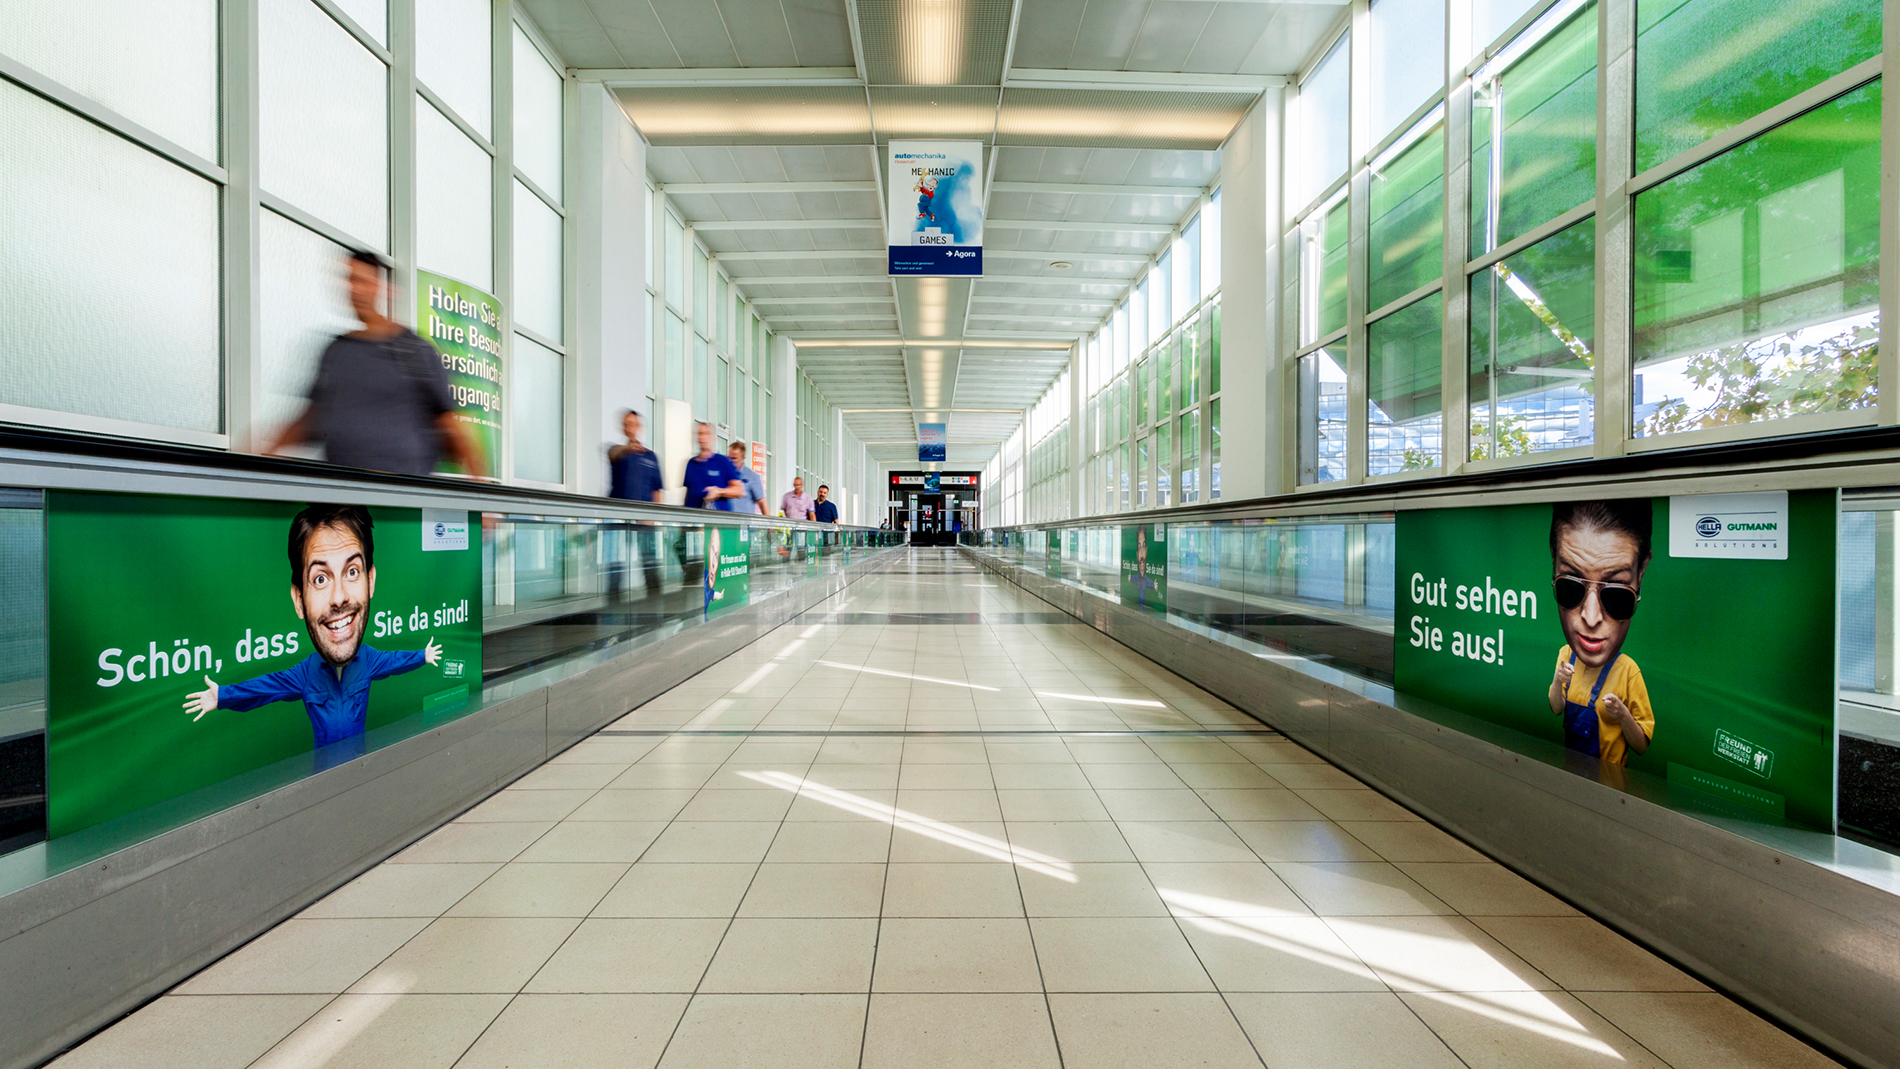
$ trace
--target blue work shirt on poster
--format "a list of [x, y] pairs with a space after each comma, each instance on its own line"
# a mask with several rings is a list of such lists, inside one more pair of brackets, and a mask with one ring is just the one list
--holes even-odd
[[290, 668], [238, 683], [218, 686], [218, 708], [245, 711], [278, 701], [302, 700], [319, 747], [364, 733], [371, 682], [415, 669], [425, 663], [424, 650], [382, 652], [361, 644], [355, 657], [338, 673], [316, 652]]

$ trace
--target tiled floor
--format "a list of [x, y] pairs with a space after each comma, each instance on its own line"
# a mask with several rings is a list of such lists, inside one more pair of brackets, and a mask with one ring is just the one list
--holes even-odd
[[[1041, 622], [1048, 608], [942, 552], [919, 553], [615, 724], [68, 1054], [58, 1066], [236, 1067], [944, 1067], [1223, 1067], [1818, 1066], [1831, 1061], [1167, 671], [1077, 625]], [[910, 613], [979, 614], [986, 622], [876, 623]]]

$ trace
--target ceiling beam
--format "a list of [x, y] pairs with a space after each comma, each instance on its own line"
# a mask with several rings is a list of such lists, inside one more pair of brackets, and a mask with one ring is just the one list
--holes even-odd
[[831, 332], [791, 332], [781, 335], [792, 341], [797, 348], [830, 349], [879, 348], [898, 346], [910, 346], [924, 348], [952, 348], [1050, 350], [1066, 350], [1074, 340], [1072, 336], [1051, 334], [1046, 332], [990, 332], [979, 338], [908, 340], [888, 332], [862, 331], [835, 331]]
[[1130, 283], [1129, 279], [1081, 277], [1066, 278], [1051, 276], [996, 275], [986, 274], [978, 277], [977, 281], [1016, 284], [1107, 286], [1126, 288]]
[[[1174, 224], [1097, 221], [1055, 221], [1016, 219], [991, 219], [984, 222], [985, 227], [991, 229], [1022, 231], [1059, 231], [1158, 234], [1164, 235], [1174, 233]], [[1078, 258], [1084, 254], [1077, 253]]]
[[1166, 185], [1127, 185], [1044, 182], [997, 181], [991, 188], [993, 192], [1044, 194], [1123, 196], [1168, 196], [1186, 198], [1197, 198], [1207, 191], [1203, 188]]
[[879, 192], [876, 180], [857, 181], [792, 181], [681, 183], [663, 183], [657, 187], [663, 192], [676, 195], [735, 193], [802, 193]]
[[713, 231], [747, 231], [825, 229], [882, 229], [882, 223], [876, 220], [854, 219], [770, 219], [766, 220], [712, 220], [698, 221], [688, 224], [688, 229], [698, 232]]
[[888, 284], [889, 275], [881, 273], [877, 274], [838, 275], [734, 276], [730, 280], [737, 285], [801, 285], [875, 283], [881, 285]]
[[610, 88], [653, 88], [761, 86], [861, 86], [863, 82], [857, 69], [850, 67], [791, 67], [787, 68], [577, 68], [570, 71], [578, 81], [600, 83]]
[[1003, 294], [977, 294], [972, 297], [972, 301], [980, 301], [1050, 307], [1072, 307], [1080, 305], [1089, 305], [1112, 306], [1115, 302], [1115, 298], [1080, 296], [1071, 298], [1053, 297], [1022, 296]]
[[1145, 264], [1152, 260], [1153, 256], [1134, 256], [1104, 255], [1093, 253], [1074, 253], [1045, 250], [1004, 250], [985, 248], [983, 254], [986, 259], [1018, 259], [1037, 260], [1047, 263], [1065, 260], [1069, 262], [1082, 261], [1101, 263], [1122, 263]]
[[1285, 86], [1289, 79], [1279, 75], [1235, 75], [1164, 72], [1017, 68], [1006, 72], [1003, 84], [1005, 89], [1086, 89], [1115, 91], [1260, 93], [1268, 88]]
[[778, 306], [803, 305], [867, 304], [872, 303], [889, 305], [895, 302], [891, 295], [873, 295], [867, 296], [781, 297], [764, 296], [751, 298], [754, 305], [773, 305]]
[[[885, 249], [867, 250], [841, 250], [814, 250], [758, 252], [750, 251], [725, 253], [714, 251], [711, 258], [722, 262], [772, 260], [816, 260], [840, 258], [869, 258], [884, 259], [888, 255]], [[735, 282], [744, 281], [735, 278]]]

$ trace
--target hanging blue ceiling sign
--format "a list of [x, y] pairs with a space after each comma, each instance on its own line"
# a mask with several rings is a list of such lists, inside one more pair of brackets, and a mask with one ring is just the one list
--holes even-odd
[[919, 463], [945, 462], [947, 458], [947, 423], [919, 423], [918, 427], [919, 433]]
[[982, 145], [980, 141], [939, 142], [895, 141], [889, 142], [888, 262], [890, 275], [939, 276], [981, 276], [982, 270], [983, 189]]

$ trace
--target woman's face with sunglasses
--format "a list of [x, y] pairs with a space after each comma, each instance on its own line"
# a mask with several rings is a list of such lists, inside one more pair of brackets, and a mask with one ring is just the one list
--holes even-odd
[[1565, 637], [1582, 666], [1599, 667], [1608, 663], [1624, 642], [1637, 605], [1644, 562], [1638, 558], [1638, 540], [1624, 532], [1572, 526], [1561, 531], [1554, 556], [1553, 592]]

